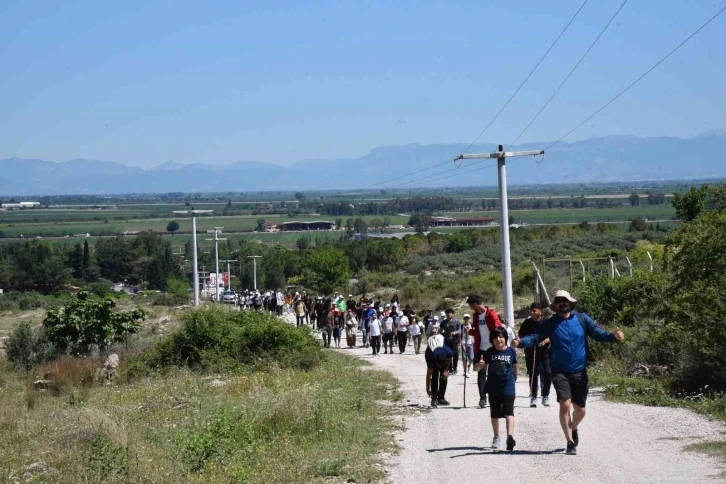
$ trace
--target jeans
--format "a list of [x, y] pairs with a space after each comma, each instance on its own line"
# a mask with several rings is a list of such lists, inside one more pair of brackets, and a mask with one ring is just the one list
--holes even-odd
[[[478, 372], [477, 379], [477, 383], [480, 400], [486, 400], [486, 396], [485, 387], [487, 379], [487, 367]], [[482, 360], [484, 351], [481, 350], [476, 352], [474, 360], [475, 364]]]
[[297, 326], [301, 326], [301, 325], [305, 324], [305, 316], [297, 316]]
[[432, 399], [435, 398], [439, 400], [444, 400], [447, 387], [447, 379], [444, 375], [442, 371], [437, 367], [433, 369], [431, 384], [431, 393]]
[[324, 347], [329, 347], [331, 343], [332, 335], [332, 327], [330, 326], [325, 326], [321, 328], [322, 337], [324, 345]]
[[398, 344], [400, 353], [404, 353], [408, 340], [408, 334], [407, 330], [406, 332], [399, 331], [397, 334], [398, 338]]
[[380, 353], [381, 343], [381, 336], [379, 335], [377, 336], [372, 336], [370, 337], [371, 341], [370, 344], [372, 348], [373, 355]]
[[454, 344], [453, 346], [449, 346], [449, 347], [454, 353], [451, 366], [451, 371], [453, 372], [457, 372], [458, 360], [459, 357], [458, 352], [458, 344]]
[[363, 326], [360, 330], [362, 337], [361, 343], [364, 347], [366, 346], [367, 338], [367, 330]]
[[474, 352], [472, 344], [461, 344], [461, 352], [462, 356], [463, 364], [472, 364], [474, 359]]
[[421, 339], [421, 335], [414, 335], [413, 337], [413, 341], [415, 354], [419, 354], [420, 353]]

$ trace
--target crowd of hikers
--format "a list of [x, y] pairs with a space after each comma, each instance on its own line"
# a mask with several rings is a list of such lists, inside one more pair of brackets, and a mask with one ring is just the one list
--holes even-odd
[[[342, 336], [346, 337], [346, 346], [370, 348], [372, 356], [403, 354], [411, 347], [414, 355], [423, 354], [427, 366], [426, 387], [433, 408], [450, 405], [446, 393], [449, 376], [458, 374], [460, 367], [466, 379], [471, 371], [476, 373], [480, 409], [489, 406], [493, 435], [492, 448], [499, 448], [501, 442], [499, 424], [500, 418], [506, 421], [506, 449], [512, 451], [516, 444], [514, 437], [514, 407], [518, 369], [517, 347], [523, 347], [528, 378], [530, 407], [537, 407], [541, 389], [541, 405], [550, 406], [550, 389], [554, 386], [559, 407], [559, 420], [567, 443], [566, 454], [576, 454], [579, 441], [578, 427], [584, 418], [588, 392], [587, 359], [587, 337], [603, 342], [623, 341], [625, 335], [619, 330], [608, 332], [599, 327], [590, 316], [576, 310], [577, 301], [566, 291], [557, 291], [549, 308], [533, 302], [528, 318], [522, 322], [516, 335], [513, 330], [502, 322], [494, 309], [485, 305], [481, 297], [472, 294], [466, 301], [471, 313], [463, 314], [460, 322], [453, 307], [436, 314], [430, 307], [421, 316], [409, 305], [402, 305], [396, 293], [389, 301], [364, 295], [357, 299], [337, 293], [331, 297], [313, 296], [305, 292], [290, 294], [287, 298], [279, 292], [270, 296], [275, 302], [274, 310], [280, 314], [285, 310], [294, 312], [298, 326], [308, 325], [321, 332], [324, 346], [340, 348]], [[551, 309], [553, 315], [545, 319], [544, 309]]]

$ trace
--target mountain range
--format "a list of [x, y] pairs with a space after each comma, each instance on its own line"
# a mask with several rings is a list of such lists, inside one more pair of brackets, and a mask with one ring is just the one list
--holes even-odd
[[[229, 164], [182, 164], [169, 161], [149, 169], [106, 161], [80, 159], [62, 162], [14, 158], [0, 160], [0, 195], [118, 194], [129, 193], [278, 191], [331, 189], [444, 187], [497, 185], [497, 175], [493, 160], [465, 160], [455, 172], [454, 156], [467, 150], [468, 144], [409, 144], [411, 145], [376, 147], [360, 158], [302, 160], [286, 166], [256, 161], [242, 161]], [[559, 142], [546, 152], [544, 157], [510, 158], [507, 162], [508, 181], [510, 185], [693, 179], [726, 177], [726, 131], [711, 131], [689, 139], [666, 137], [607, 136], [572, 142]], [[471, 147], [467, 153], [495, 151], [496, 144], [479, 144]], [[551, 143], [543, 142], [514, 146], [514, 150], [542, 149]]]

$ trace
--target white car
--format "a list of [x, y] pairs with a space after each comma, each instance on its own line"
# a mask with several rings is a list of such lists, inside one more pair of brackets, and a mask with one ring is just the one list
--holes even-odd
[[237, 298], [237, 294], [233, 291], [224, 291], [220, 293], [220, 298], [221, 302], [234, 304]]

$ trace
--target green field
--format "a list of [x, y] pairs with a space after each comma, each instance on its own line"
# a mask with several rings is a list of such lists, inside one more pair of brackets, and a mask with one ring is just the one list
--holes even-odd
[[[514, 218], [514, 223], [541, 224], [576, 223], [587, 221], [591, 223], [627, 221], [635, 217], [641, 217], [651, 220], [672, 220], [675, 216], [675, 209], [668, 204], [660, 205], [645, 205], [634, 207], [625, 206], [616, 208], [559, 209], [559, 208], [535, 210], [510, 210], [509, 214]], [[451, 212], [440, 214], [444, 216], [463, 218], [478, 217], [491, 217], [499, 221], [499, 211], [485, 211], [483, 212]]]

